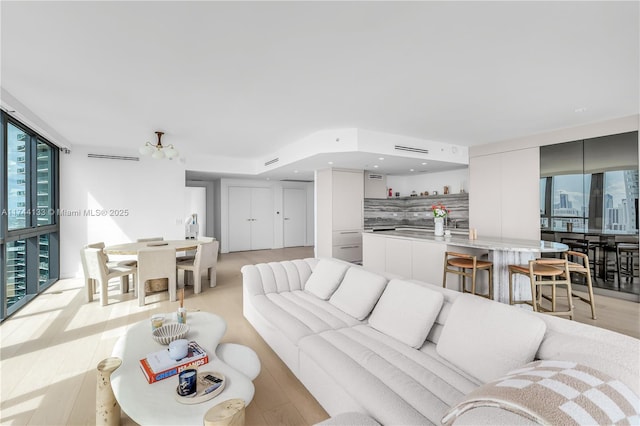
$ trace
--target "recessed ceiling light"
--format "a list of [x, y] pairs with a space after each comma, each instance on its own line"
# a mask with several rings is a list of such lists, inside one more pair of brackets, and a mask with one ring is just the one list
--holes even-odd
[[296, 174], [300, 172], [298, 170], [294, 170], [295, 175]]
[[585, 107], [579, 107], [574, 110], [574, 112], [579, 113], [585, 112], [588, 109]]
[[423, 162], [420, 164], [425, 165], [427, 164], [427, 162]]
[[328, 163], [329, 165], [333, 165], [335, 163], [333, 161], [329, 161]]
[[382, 161], [384, 160], [384, 157], [379, 157], [379, 160]]
[[372, 166], [375, 168], [376, 168], [380, 167], [377, 165]]
[[408, 170], [411, 172], [414, 172], [414, 169], [413, 168]]

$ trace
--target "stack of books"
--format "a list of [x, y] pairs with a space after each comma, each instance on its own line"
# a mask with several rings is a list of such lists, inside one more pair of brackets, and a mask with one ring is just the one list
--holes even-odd
[[189, 368], [194, 368], [206, 364], [209, 360], [208, 355], [204, 349], [194, 341], [190, 341], [187, 357], [177, 360], [170, 358], [168, 348], [148, 354], [145, 358], [139, 360], [140, 367], [146, 378], [149, 383], [153, 383], [175, 375]]

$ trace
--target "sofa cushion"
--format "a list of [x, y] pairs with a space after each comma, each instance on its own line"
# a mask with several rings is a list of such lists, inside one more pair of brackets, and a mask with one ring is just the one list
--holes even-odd
[[321, 372], [327, 376], [326, 382], [336, 384], [346, 391], [364, 410], [381, 424], [412, 425], [438, 424], [450, 406], [454, 405], [466, 395], [478, 387], [478, 383], [470, 380], [453, 369], [433, 350], [418, 351], [392, 337], [378, 331], [366, 324], [307, 336], [301, 339], [299, 343], [301, 354], [313, 360]]
[[329, 298], [340, 284], [349, 266], [348, 264], [329, 259], [321, 259], [306, 282], [304, 290], [318, 297], [323, 300], [328, 300]]
[[372, 310], [383, 291], [388, 280], [382, 276], [360, 268], [350, 267], [346, 273], [340, 285], [330, 298], [329, 302], [346, 313], [362, 321]]
[[304, 291], [292, 291], [280, 293], [271, 293], [264, 295], [251, 296], [251, 302], [255, 308], [263, 317], [268, 319], [277, 328], [293, 343], [297, 343], [299, 339], [307, 335], [326, 330], [341, 328], [360, 324], [359, 321], [330, 304]]
[[369, 319], [369, 324], [374, 328], [414, 348], [421, 348], [440, 310], [444, 299], [442, 294], [415, 283], [397, 279], [393, 279], [387, 285]]
[[544, 336], [546, 328], [544, 321], [518, 308], [464, 293], [455, 301], [439, 339], [437, 346], [438, 353], [455, 365], [485, 383], [498, 378], [509, 371], [532, 361]]

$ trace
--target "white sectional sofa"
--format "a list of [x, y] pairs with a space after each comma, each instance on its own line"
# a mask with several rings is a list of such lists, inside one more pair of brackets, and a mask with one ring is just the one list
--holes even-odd
[[[569, 374], [567, 365], [584, 368], [624, 389], [621, 405], [624, 416], [638, 415], [640, 386], [640, 341], [614, 332], [506, 305], [421, 282], [383, 276], [335, 259], [303, 259], [243, 266], [243, 311], [247, 319], [332, 417], [351, 412], [346, 418], [353, 422], [353, 413], [361, 413], [381, 424], [424, 425], [445, 423], [466, 424], [521, 424], [539, 421], [562, 422], [562, 411], [541, 413], [505, 398], [487, 397], [492, 390], [505, 388], [499, 380], [513, 378], [514, 370], [525, 368], [528, 374], [549, 377], [549, 368], [559, 365]], [[599, 422], [603, 413], [587, 408], [592, 420]], [[524, 399], [539, 400], [547, 396], [529, 398], [528, 390], [516, 389], [524, 392]], [[534, 360], [544, 361], [543, 365], [531, 364]]]

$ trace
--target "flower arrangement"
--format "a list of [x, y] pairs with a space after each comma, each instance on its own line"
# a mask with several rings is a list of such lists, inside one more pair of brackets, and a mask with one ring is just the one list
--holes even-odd
[[443, 218], [447, 216], [450, 212], [444, 205], [440, 203], [441, 204], [432, 205], [431, 207], [435, 218]]

